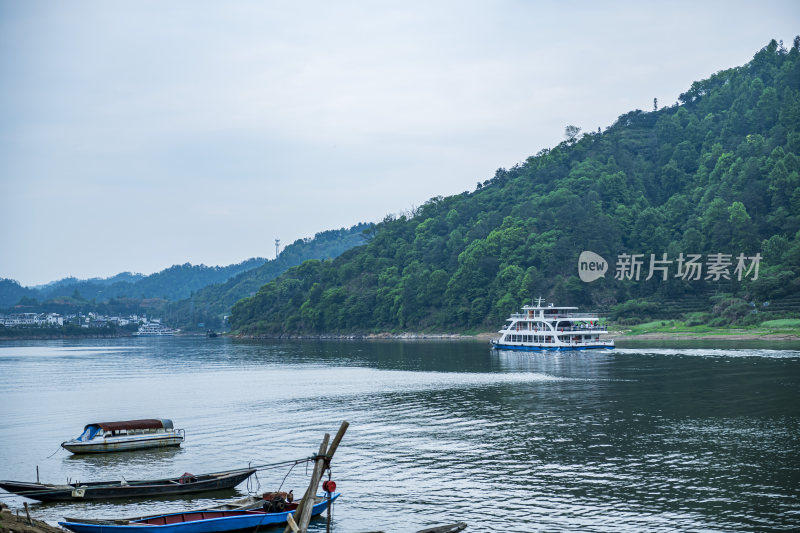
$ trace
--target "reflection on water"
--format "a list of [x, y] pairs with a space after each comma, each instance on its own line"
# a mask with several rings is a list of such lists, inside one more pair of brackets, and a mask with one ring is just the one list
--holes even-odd
[[[334, 510], [334, 531], [411, 531], [435, 524], [464, 519], [474, 531], [521, 531], [548, 530], [621, 531], [794, 529], [800, 527], [800, 474], [797, 457], [800, 441], [800, 351], [769, 345], [741, 349], [727, 345], [628, 346], [612, 351], [522, 353], [495, 351], [478, 342], [249, 342], [179, 338], [0, 344], [0, 448], [3, 456], [0, 478], [33, 481], [38, 464], [42, 481], [140, 479], [209, 472], [307, 457], [318, 448], [323, 432], [334, 432], [343, 418], [352, 423], [334, 462], [333, 476], [344, 495]], [[78, 434], [88, 422], [165, 416], [187, 431], [182, 448], [70, 457], [57, 444]], [[302, 492], [308, 480], [306, 467], [263, 469], [255, 480], [226, 493], [180, 497], [158, 502], [136, 501], [32, 505], [35, 515], [54, 522], [65, 516], [93, 517], [126, 516], [205, 505], [215, 499], [280, 488]], [[22, 498], [5, 498], [12, 507], [21, 507]]]

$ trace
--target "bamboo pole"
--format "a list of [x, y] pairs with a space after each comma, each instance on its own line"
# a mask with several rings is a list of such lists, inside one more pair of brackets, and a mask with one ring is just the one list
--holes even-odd
[[[314, 504], [314, 499], [316, 492], [316, 488], [318, 485], [323, 471], [325, 456], [330, 438], [330, 434], [326, 433], [320, 446], [310, 483], [293, 514], [294, 520], [300, 532], [305, 533], [308, 523], [303, 524], [303, 518], [307, 510], [310, 519], [310, 514]], [[288, 523], [283, 533], [288, 533], [293, 529]]]
[[341, 424], [339, 429], [327, 453], [329, 462], [336, 451], [345, 433], [349, 426], [349, 422], [343, 421]]
[[[330, 464], [330, 462], [349, 425], [348, 421], [343, 421], [329, 448], [328, 445], [330, 435], [326, 433], [318, 453], [311, 481], [298, 507], [293, 514], [298, 528], [301, 533], [305, 533], [309, 524], [316, 494], [323, 472]], [[291, 533], [293, 529], [288, 523], [283, 533]]]

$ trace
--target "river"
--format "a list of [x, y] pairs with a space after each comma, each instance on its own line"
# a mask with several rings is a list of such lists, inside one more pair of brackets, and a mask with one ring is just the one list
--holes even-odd
[[[439, 524], [465, 520], [471, 531], [720, 531], [797, 530], [800, 526], [800, 348], [797, 344], [719, 343], [632, 343], [610, 351], [526, 353], [494, 352], [478, 341], [240, 341], [224, 338], [176, 337], [74, 341], [0, 342], [0, 479], [35, 481], [37, 465], [42, 482], [156, 478], [273, 463], [307, 457], [316, 451], [324, 433], [335, 433], [343, 419], [351, 424], [334, 460], [332, 475], [343, 495], [334, 507], [332, 530], [339, 533], [366, 531], [407, 532]], [[214, 499], [239, 497], [251, 490], [305, 490], [309, 473], [305, 466], [261, 470], [253, 481], [225, 493], [151, 501], [44, 504], [29, 501], [33, 515], [54, 524], [64, 516], [117, 517], [205, 506]], [[73, 457], [58, 444], [79, 434], [86, 423], [152, 417], [171, 418], [187, 435], [181, 448]], [[3, 493], [0, 500], [17, 510], [25, 499]], [[323, 520], [313, 522], [310, 531], [326, 531]]]

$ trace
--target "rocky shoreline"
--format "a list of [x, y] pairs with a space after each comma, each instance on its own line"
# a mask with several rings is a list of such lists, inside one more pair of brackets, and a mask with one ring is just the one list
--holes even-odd
[[487, 342], [497, 334], [493, 333], [481, 333], [472, 335], [453, 333], [427, 333], [405, 332], [403, 333], [381, 333], [359, 334], [321, 334], [313, 335], [291, 334], [267, 335], [233, 335], [232, 337], [238, 339], [267, 340], [405, 340], [409, 341], [422, 340], [467, 341], [471, 340], [476, 341], [483, 341]]
[[[232, 337], [239, 339], [268, 340], [397, 340], [406, 341], [429, 340], [458, 341], [474, 341], [487, 342], [498, 334], [494, 332], [484, 332], [472, 335], [453, 333], [420, 333], [416, 332], [390, 333], [357, 334], [331, 334], [309, 335], [290, 334], [276, 335], [237, 335]], [[628, 330], [609, 331], [609, 337], [616, 341], [633, 340], [656, 340], [660, 341], [679, 340], [730, 340], [734, 341], [749, 340], [782, 341], [800, 341], [800, 335], [784, 333], [764, 333], [735, 331], [726, 331], [722, 330], [718, 333], [666, 332], [631, 334]]]

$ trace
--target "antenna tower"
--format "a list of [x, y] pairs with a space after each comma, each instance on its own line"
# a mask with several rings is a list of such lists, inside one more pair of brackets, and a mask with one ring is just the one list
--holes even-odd
[[280, 239], [275, 239], [276, 258], [276, 260], [279, 254]]

